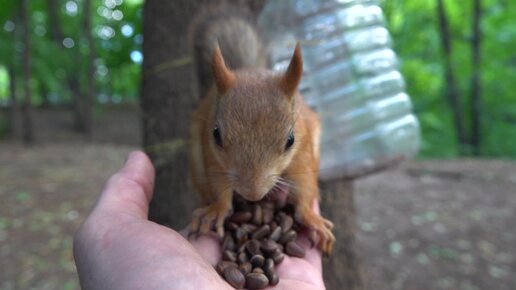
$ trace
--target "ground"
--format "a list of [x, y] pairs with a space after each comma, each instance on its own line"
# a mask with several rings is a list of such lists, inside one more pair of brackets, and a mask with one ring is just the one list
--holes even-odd
[[[458, 289], [462, 290], [487, 289], [516, 289], [516, 232], [512, 223], [516, 216], [516, 162], [493, 160], [457, 160], [453, 161], [410, 161], [397, 168], [358, 180], [355, 184], [355, 196], [357, 211], [357, 239], [369, 289]], [[108, 177], [122, 165], [128, 152], [136, 148], [139, 141], [138, 124], [133, 114], [131, 118], [121, 117], [109, 120], [133, 129], [131, 137], [119, 136], [120, 126], [110, 130], [104, 123], [97, 124], [106, 133], [94, 135], [93, 143], [77, 142], [78, 135], [57, 133], [56, 129], [38, 121], [39, 145], [28, 148], [12, 141], [0, 141], [0, 199], [3, 204], [0, 211], [0, 289], [79, 289], [72, 253], [72, 235], [90, 209]], [[114, 139], [105, 138], [108, 134], [115, 135]], [[60, 119], [62, 126], [66, 128], [64, 119]], [[106, 118], [115, 118], [111, 113]]]

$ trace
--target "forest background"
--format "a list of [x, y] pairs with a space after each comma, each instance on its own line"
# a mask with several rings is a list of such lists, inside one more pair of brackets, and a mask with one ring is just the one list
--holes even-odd
[[[420, 158], [468, 156], [472, 155], [499, 158], [516, 158], [516, 136], [516, 119], [516, 61], [513, 48], [516, 44], [516, 5], [510, 1], [496, 0], [472, 1], [390, 0], [381, 2], [385, 12], [387, 25], [392, 35], [394, 47], [401, 60], [401, 69], [414, 105], [414, 110], [421, 123], [423, 140]], [[69, 110], [71, 128], [91, 135], [91, 122], [101, 115], [106, 104], [138, 104], [142, 60], [142, 0], [109, 0], [101, 1], [81, 0], [51, 0], [46, 1], [8, 1], [0, 7], [0, 106], [3, 112], [0, 116], [0, 138], [6, 138], [10, 132], [19, 131], [19, 135], [31, 139], [24, 124], [31, 121], [29, 106], [35, 108], [57, 107]]]

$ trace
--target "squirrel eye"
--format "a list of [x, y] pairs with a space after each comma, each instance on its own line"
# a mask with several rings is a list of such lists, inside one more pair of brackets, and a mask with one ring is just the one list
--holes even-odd
[[294, 143], [295, 139], [293, 131], [292, 133], [291, 131], [288, 137], [287, 142], [285, 146], [285, 150], [287, 150], [291, 148]]
[[216, 126], [213, 130], [213, 136], [216, 144], [220, 147], [224, 146], [222, 145], [222, 141], [219, 128], [217, 127]]

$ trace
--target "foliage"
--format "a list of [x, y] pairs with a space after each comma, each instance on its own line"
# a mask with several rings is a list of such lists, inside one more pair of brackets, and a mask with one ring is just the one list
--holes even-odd
[[[78, 74], [83, 88], [85, 80], [87, 54], [90, 48], [86, 44], [85, 33], [82, 29], [84, 6], [84, 0], [55, 0], [58, 8], [56, 15], [60, 24], [57, 28], [49, 10], [51, 1], [29, 1], [30, 17], [30, 34], [32, 45], [32, 62], [33, 78], [30, 83], [33, 94], [33, 101], [35, 105], [41, 104], [45, 98], [52, 104], [66, 104], [72, 101], [67, 81], [68, 76]], [[95, 63], [96, 71], [95, 77], [98, 94], [97, 102], [101, 103], [113, 101], [135, 101], [138, 94], [140, 60], [131, 60], [131, 53], [138, 53], [141, 49], [142, 38], [141, 31], [141, 12], [143, 0], [105, 0], [94, 1], [92, 25], [95, 45], [96, 59]], [[21, 54], [23, 47], [19, 22], [19, 1], [8, 1], [0, 6], [0, 39], [5, 40], [0, 42], [0, 68], [13, 66], [19, 76], [21, 74]], [[6, 103], [8, 98], [7, 89], [8, 83], [1, 81], [0, 86], [0, 103]], [[60, 31], [60, 39], [55, 39], [55, 29]], [[22, 86], [18, 86], [18, 97], [22, 97]]]
[[[436, 0], [386, 0], [382, 2], [396, 51], [402, 60], [402, 71], [406, 79], [408, 92], [411, 96], [422, 127], [423, 145], [421, 157], [454, 157], [460, 154], [454, 134], [450, 108], [445, 101], [443, 63], [437, 16]], [[516, 70], [514, 53], [510, 48], [516, 46], [516, 3], [512, 1], [482, 0], [483, 18], [481, 24], [482, 38], [481, 92], [483, 97], [481, 127], [482, 133], [481, 154], [490, 157], [516, 157], [516, 144], [510, 141], [516, 139], [516, 96], [512, 92], [516, 90]], [[444, 1], [451, 29], [453, 50], [452, 57], [463, 105], [463, 112], [466, 117], [466, 128], [469, 128], [471, 120], [470, 103], [470, 85], [472, 69], [471, 48], [473, 1]]]

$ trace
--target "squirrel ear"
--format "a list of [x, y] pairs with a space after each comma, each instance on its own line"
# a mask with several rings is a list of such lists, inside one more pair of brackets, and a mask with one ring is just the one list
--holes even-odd
[[286, 72], [281, 78], [280, 82], [280, 86], [281, 90], [285, 93], [291, 98], [294, 96], [300, 83], [303, 71], [303, 61], [302, 59], [300, 43], [297, 42], [292, 58]]
[[223, 94], [229, 90], [234, 85], [235, 81], [235, 76], [233, 72], [226, 67], [218, 42], [215, 46], [213, 56], [213, 62], [212, 67], [215, 81], [219, 94]]

